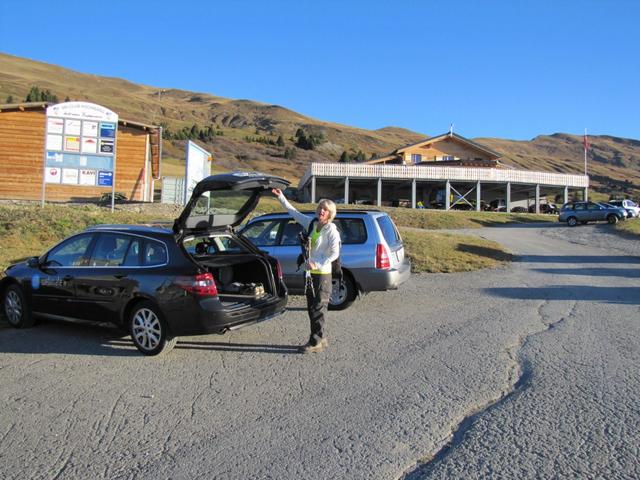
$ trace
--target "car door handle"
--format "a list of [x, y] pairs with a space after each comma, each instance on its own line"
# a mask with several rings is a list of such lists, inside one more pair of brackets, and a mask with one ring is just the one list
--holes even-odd
[[120, 279], [125, 278], [129, 275], [126, 274], [116, 274], [113, 276], [117, 279]]

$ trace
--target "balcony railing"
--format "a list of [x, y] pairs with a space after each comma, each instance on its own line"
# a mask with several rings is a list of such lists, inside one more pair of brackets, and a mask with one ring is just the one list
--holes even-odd
[[436, 166], [373, 165], [334, 163], [311, 163], [305, 172], [299, 183], [300, 188], [306, 185], [312, 176], [316, 177], [365, 178], [389, 180], [396, 179], [411, 179], [431, 181], [478, 182], [535, 184], [551, 186], [565, 186], [577, 188], [585, 188], [589, 186], [589, 178], [585, 175], [578, 175], [520, 170], [509, 170], [489, 168], [480, 168]]

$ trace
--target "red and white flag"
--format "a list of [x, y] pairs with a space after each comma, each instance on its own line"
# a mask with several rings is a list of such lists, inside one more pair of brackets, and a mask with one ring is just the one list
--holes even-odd
[[588, 138], [586, 131], [585, 132], [583, 140], [584, 150], [586, 153], [589, 149], [589, 145]]

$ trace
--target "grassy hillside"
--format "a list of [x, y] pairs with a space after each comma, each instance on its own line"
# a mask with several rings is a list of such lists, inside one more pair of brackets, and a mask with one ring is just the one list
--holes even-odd
[[[213, 128], [218, 134], [209, 141], [199, 143], [213, 154], [215, 166], [220, 170], [252, 169], [277, 174], [297, 183], [308, 164], [315, 161], [336, 161], [343, 151], [353, 152], [362, 151], [366, 156], [386, 154], [399, 147], [424, 139], [426, 135], [397, 127], [386, 127], [375, 130], [366, 130], [314, 119], [277, 105], [270, 105], [254, 101], [223, 98], [211, 94], [135, 84], [126, 80], [81, 73], [57, 66], [0, 53], [0, 104], [10, 96], [17, 102], [23, 101], [31, 86], [49, 90], [61, 100], [66, 99], [96, 102], [117, 111], [122, 118], [148, 123], [165, 125], [172, 132], [195, 125]], [[530, 141], [516, 141], [493, 138], [479, 138], [475, 140], [501, 153], [505, 162], [519, 168], [546, 171], [583, 173], [582, 137], [573, 135], [555, 134], [548, 136], [539, 136]], [[589, 170], [593, 186], [605, 197], [612, 193], [619, 193], [640, 197], [640, 141], [606, 136], [594, 136], [590, 138], [591, 148]], [[184, 140], [165, 141], [163, 149], [164, 175], [181, 174], [184, 156]], [[294, 148], [293, 136], [300, 127], [309, 134], [322, 135], [325, 140], [313, 150]], [[270, 145], [255, 141], [258, 137], [275, 142], [279, 135], [284, 138], [284, 146]], [[293, 158], [284, 158], [287, 150], [294, 152]]]

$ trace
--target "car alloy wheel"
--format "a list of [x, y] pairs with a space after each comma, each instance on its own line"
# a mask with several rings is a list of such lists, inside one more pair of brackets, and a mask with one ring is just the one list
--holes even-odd
[[31, 327], [34, 323], [23, 293], [20, 287], [16, 285], [10, 285], [5, 292], [4, 303], [4, 310], [8, 323], [15, 328], [20, 328]]
[[129, 322], [129, 328], [132, 339], [138, 350], [147, 355], [157, 355], [171, 350], [175, 344], [177, 339], [170, 336], [160, 314], [154, 305], [149, 302], [143, 302], [135, 307], [131, 314]]
[[345, 309], [351, 305], [355, 299], [356, 295], [355, 287], [351, 278], [344, 274], [341, 282], [336, 279], [332, 279], [332, 289], [329, 304], [329, 309], [334, 310], [341, 310]]
[[607, 218], [608, 223], [614, 225], [612, 224], [616, 224], [618, 222], [618, 218], [617, 216], [612, 214], [613, 215], [609, 215]]
[[574, 217], [569, 217], [567, 220], [567, 222], [568, 226], [573, 227], [577, 225], [577, 219]]

